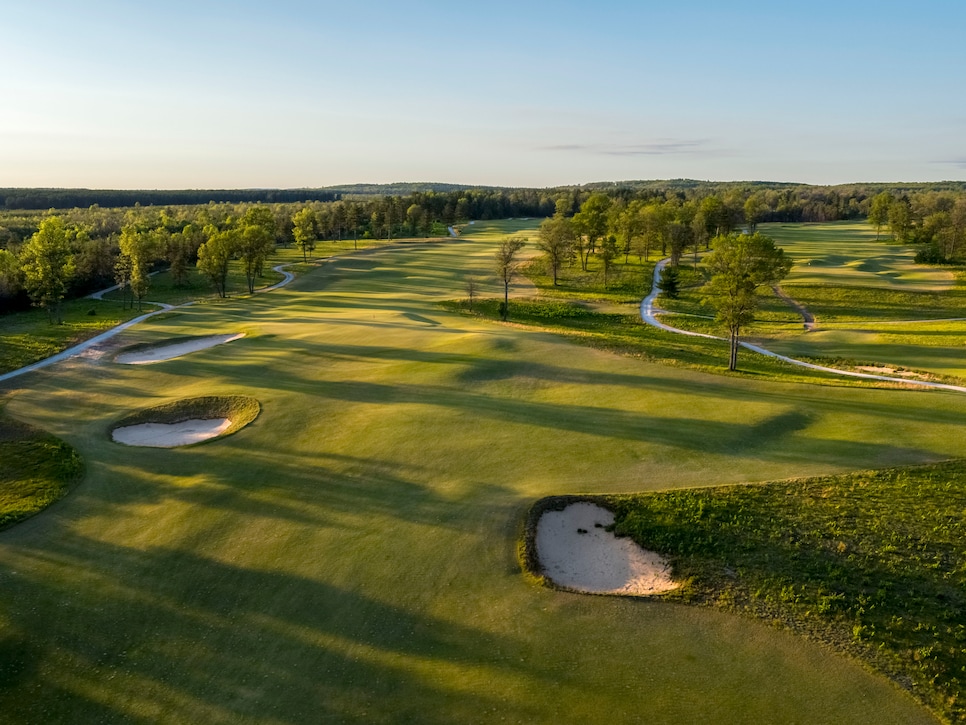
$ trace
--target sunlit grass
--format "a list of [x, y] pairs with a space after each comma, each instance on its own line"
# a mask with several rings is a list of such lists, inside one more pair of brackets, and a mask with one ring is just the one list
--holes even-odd
[[[697, 608], [560, 593], [535, 586], [521, 575], [515, 557], [520, 522], [532, 500], [558, 493], [610, 494], [754, 481], [928, 461], [966, 454], [966, 396], [783, 383], [752, 376], [713, 375], [573, 343], [561, 335], [444, 309], [438, 303], [463, 297], [467, 274], [488, 275], [498, 234], [490, 241], [416, 242], [323, 263], [276, 292], [189, 307], [126, 332], [118, 345], [245, 330], [245, 339], [149, 367], [80, 362], [19, 379], [8, 413], [50, 431], [79, 449], [89, 473], [65, 503], [0, 536], [1, 710], [11, 722], [167, 721], [172, 722], [532, 722], [649, 720], [659, 722], [931, 722], [930, 715], [890, 683], [824, 648], [752, 621]], [[171, 402], [206, 396], [246, 395], [262, 402], [259, 418], [231, 437], [187, 449], [132, 451], [109, 441], [110, 425], [128, 414]], [[488, 278], [484, 295], [495, 299], [501, 290]]]

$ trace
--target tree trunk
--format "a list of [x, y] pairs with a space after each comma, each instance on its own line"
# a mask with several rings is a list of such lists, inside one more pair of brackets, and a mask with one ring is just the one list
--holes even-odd
[[735, 371], [737, 367], [738, 339], [738, 330], [732, 328], [730, 338], [730, 348], [729, 371]]

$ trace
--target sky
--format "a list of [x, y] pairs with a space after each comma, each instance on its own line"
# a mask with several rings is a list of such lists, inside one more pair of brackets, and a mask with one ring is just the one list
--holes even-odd
[[177, 188], [292, 188], [403, 181], [538, 187], [636, 179], [762, 180], [824, 184], [877, 181], [966, 180], [966, 3], [961, 0], [764, 2], [736, 0], [730, 2], [489, 0], [484, 3], [427, 0], [351, 2], [166, 0], [0, 1], [0, 187]]

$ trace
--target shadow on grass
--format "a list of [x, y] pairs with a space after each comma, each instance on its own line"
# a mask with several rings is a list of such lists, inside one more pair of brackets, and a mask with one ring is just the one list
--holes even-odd
[[[452, 670], [499, 677], [553, 681], [538, 661], [505, 656], [516, 649], [517, 642], [317, 580], [281, 572], [242, 567], [183, 551], [163, 548], [133, 549], [68, 534], [21, 553], [17, 576], [5, 582], [4, 637], [0, 642], [0, 707], [7, 723], [180, 721], [185, 722], [234, 722], [251, 719], [285, 723], [415, 721], [433, 723], [470, 722], [506, 703], [498, 698], [459, 688]], [[50, 561], [83, 572], [84, 586], [41, 573]], [[30, 601], [31, 607], [10, 606], [13, 601]]]

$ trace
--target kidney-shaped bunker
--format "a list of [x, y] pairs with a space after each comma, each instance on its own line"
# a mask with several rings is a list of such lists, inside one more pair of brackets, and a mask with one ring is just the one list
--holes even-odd
[[111, 436], [114, 441], [125, 445], [168, 448], [195, 444], [234, 433], [252, 422], [260, 412], [260, 405], [256, 399], [245, 396], [207, 396], [181, 400], [136, 412], [116, 422], [112, 427]]

